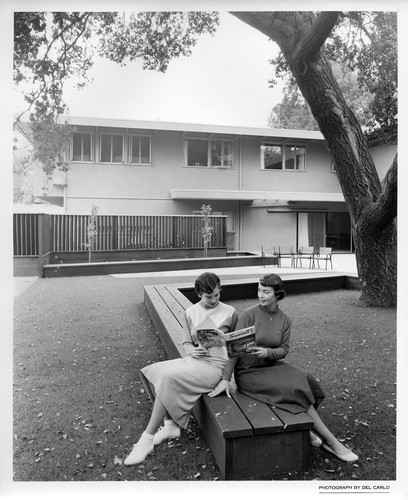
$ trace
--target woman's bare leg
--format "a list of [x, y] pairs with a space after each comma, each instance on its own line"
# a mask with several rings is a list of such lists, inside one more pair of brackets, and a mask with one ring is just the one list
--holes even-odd
[[309, 410], [307, 412], [314, 422], [314, 429], [321, 437], [326, 444], [334, 451], [339, 455], [346, 454], [350, 451], [348, 448], [338, 441], [338, 440], [330, 431], [323, 422], [314, 407], [310, 406]]
[[153, 408], [148, 424], [145, 430], [146, 433], [150, 434], [154, 434], [163, 422], [164, 418], [166, 417], [170, 418], [165, 407], [161, 401], [156, 397], [155, 398]]

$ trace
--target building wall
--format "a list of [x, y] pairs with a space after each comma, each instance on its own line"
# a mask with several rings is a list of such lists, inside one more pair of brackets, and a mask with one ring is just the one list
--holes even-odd
[[260, 191], [307, 192], [340, 193], [341, 189], [336, 175], [331, 171], [330, 160], [325, 144], [321, 141], [312, 143], [306, 145], [306, 171], [278, 170], [263, 170], [261, 167], [261, 156], [260, 151], [259, 138], [255, 137], [244, 137], [242, 140], [242, 189], [247, 190]]
[[[67, 213], [88, 213], [93, 203], [100, 208], [100, 213], [142, 214], [147, 213], [176, 213], [174, 203], [170, 196], [170, 191], [175, 188], [184, 189], [196, 188], [203, 189], [213, 189], [215, 184], [220, 189], [237, 189], [238, 170], [236, 165], [232, 168], [184, 167], [183, 136], [180, 132], [157, 132], [152, 138], [152, 164], [147, 166], [143, 165], [138, 165], [83, 163], [73, 162], [67, 175], [67, 186], [66, 199]], [[234, 157], [237, 164], [237, 151]]]
[[243, 233], [242, 243], [244, 250], [261, 252], [261, 247], [286, 246], [292, 246], [294, 249], [296, 245], [296, 212], [277, 212], [271, 213], [264, 207], [254, 208], [244, 207], [242, 211], [243, 225], [245, 229]]
[[[190, 214], [200, 210], [201, 205], [210, 203], [214, 213], [228, 213], [232, 222], [228, 238], [230, 248], [259, 251], [262, 246], [296, 246], [296, 211], [320, 210], [346, 211], [345, 203], [299, 203], [295, 206], [278, 207], [273, 204], [273, 200], [257, 200], [252, 204], [247, 202], [197, 199], [193, 200], [172, 200], [170, 193], [172, 189], [293, 192], [316, 193], [340, 193], [341, 189], [336, 174], [332, 172], [330, 158], [323, 140], [306, 143], [306, 171], [262, 170], [260, 137], [244, 135], [233, 140], [233, 168], [188, 167], [184, 166], [184, 133], [179, 131], [157, 131], [151, 135], [152, 165], [107, 164], [95, 163], [72, 163], [67, 175], [67, 187], [48, 182], [49, 195], [64, 197], [67, 214], [90, 214], [93, 205], [97, 206], [100, 214]], [[371, 149], [381, 180], [391, 163], [397, 148], [384, 146]], [[44, 195], [41, 188], [47, 184], [41, 171], [36, 177], [35, 195]]]
[[[233, 141], [233, 168], [188, 167], [184, 165], [184, 133], [177, 131], [156, 131], [151, 137], [152, 165], [107, 164], [90, 162], [72, 162], [68, 172], [66, 192], [63, 187], [55, 185], [49, 180], [49, 195], [65, 197], [66, 209], [67, 213], [85, 213], [90, 211], [92, 204], [97, 205], [102, 213], [152, 213], [173, 211], [170, 190], [175, 189], [232, 190], [258, 190], [289, 191], [295, 190], [309, 192], [317, 189], [323, 192], [339, 192], [340, 188], [336, 176], [331, 173], [328, 156], [324, 144], [312, 143], [307, 146], [307, 171], [279, 171], [263, 170], [261, 166], [260, 137], [244, 136]], [[41, 196], [40, 187], [44, 182], [44, 178], [37, 183], [36, 194]]]
[[389, 145], [377, 146], [370, 149], [371, 154], [376, 167], [381, 181], [391, 165], [396, 153], [398, 148], [397, 145], [393, 145]]

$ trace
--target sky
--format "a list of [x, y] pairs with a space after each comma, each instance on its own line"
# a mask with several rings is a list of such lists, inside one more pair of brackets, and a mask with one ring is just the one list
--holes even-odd
[[[64, 99], [72, 116], [178, 122], [257, 127], [266, 127], [271, 110], [282, 98], [281, 86], [271, 89], [267, 81], [272, 77], [272, 67], [269, 61], [278, 54], [277, 45], [265, 36], [228, 13], [223, 11], [219, 28], [213, 36], [207, 34], [201, 36], [190, 57], [182, 57], [172, 60], [166, 73], [143, 70], [141, 60], [132, 61], [125, 67], [96, 56], [94, 66], [88, 75], [94, 80], [83, 89], [76, 89], [73, 82], [67, 84]], [[16, 98], [15, 108], [21, 109], [21, 91]]]

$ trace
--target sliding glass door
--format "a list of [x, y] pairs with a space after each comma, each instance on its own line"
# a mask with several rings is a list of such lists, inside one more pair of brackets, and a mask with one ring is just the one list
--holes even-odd
[[313, 246], [316, 251], [322, 246], [325, 246], [326, 238], [326, 213], [310, 212], [306, 213], [300, 212], [298, 214], [298, 248], [309, 246]]
[[351, 224], [349, 214], [346, 212], [298, 212], [298, 248], [308, 246], [313, 246], [316, 252], [322, 246], [330, 247], [336, 251], [353, 251], [351, 232]]

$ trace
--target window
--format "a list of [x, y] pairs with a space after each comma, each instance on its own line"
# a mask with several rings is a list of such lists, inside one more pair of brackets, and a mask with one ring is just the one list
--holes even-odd
[[305, 170], [305, 148], [301, 147], [289, 146], [285, 146], [285, 170]]
[[93, 133], [73, 133], [71, 157], [72, 161], [93, 161]]
[[269, 146], [263, 145], [261, 147], [261, 151], [263, 164], [263, 168], [269, 170], [274, 169], [279, 170], [283, 170], [283, 152], [281, 146]]
[[186, 161], [186, 166], [193, 166], [216, 167], [233, 167], [233, 152], [232, 141], [220, 140], [194, 139], [189, 139], [185, 141]]
[[100, 137], [100, 161], [108, 163], [123, 163], [123, 135], [102, 134]]
[[211, 149], [211, 166], [216, 167], [232, 167], [232, 141], [214, 140], [210, 141]]
[[304, 147], [291, 146], [287, 145], [283, 146], [271, 145], [261, 145], [261, 164], [263, 169], [268, 170], [305, 170], [305, 160], [306, 152]]
[[129, 155], [130, 163], [135, 164], [151, 164], [151, 141], [149, 136], [129, 136]]

